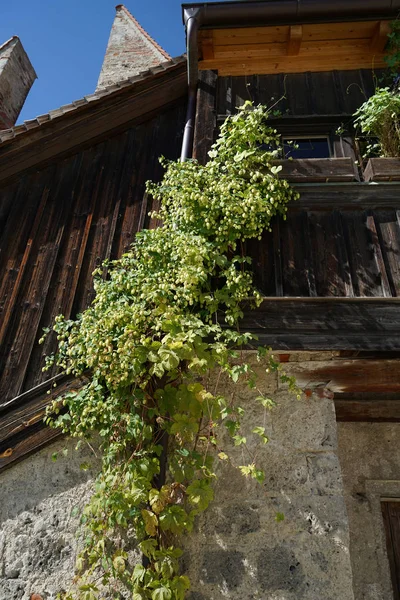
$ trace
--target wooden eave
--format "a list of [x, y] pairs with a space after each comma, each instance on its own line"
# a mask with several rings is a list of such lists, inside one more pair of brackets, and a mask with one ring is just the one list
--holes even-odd
[[203, 29], [199, 31], [199, 69], [204, 70], [217, 70], [220, 76], [234, 76], [258, 74], [290, 73], [328, 71], [333, 70], [368, 69], [385, 67], [384, 52], [390, 30], [390, 20], [376, 21], [284, 25], [274, 26]]
[[140, 77], [133, 83], [99, 97], [93, 96], [91, 100], [64, 113], [60, 110], [60, 115], [44, 122], [27, 127], [25, 131], [19, 133], [20, 127], [15, 128], [18, 133], [12, 138], [0, 143], [0, 182], [5, 182], [20, 172], [46, 163], [54, 158], [67, 155], [76, 149], [103, 139], [111, 134], [150, 118], [159, 111], [184, 97], [187, 92], [187, 74], [186, 61], [181, 60], [144, 77]]

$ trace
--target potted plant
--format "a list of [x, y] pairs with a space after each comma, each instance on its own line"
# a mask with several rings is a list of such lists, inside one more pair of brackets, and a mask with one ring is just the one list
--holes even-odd
[[355, 124], [366, 138], [367, 143], [365, 148], [364, 157], [369, 157], [364, 173], [364, 180], [369, 181], [400, 181], [400, 78], [399, 74], [400, 64], [400, 20], [396, 19], [390, 25], [391, 30], [388, 36], [388, 40], [385, 51], [385, 60], [388, 68], [384, 79], [389, 82], [386, 87], [382, 86], [377, 88], [374, 95], [367, 100], [355, 113]]
[[367, 138], [366, 155], [371, 156], [364, 171], [365, 181], [383, 181], [400, 180], [400, 91], [398, 81], [392, 88], [388, 87], [378, 88], [373, 96], [368, 99], [355, 113], [355, 123]]

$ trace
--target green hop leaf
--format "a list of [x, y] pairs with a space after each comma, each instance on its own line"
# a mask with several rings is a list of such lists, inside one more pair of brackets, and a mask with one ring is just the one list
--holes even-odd
[[156, 536], [157, 534], [158, 524], [158, 520], [156, 514], [145, 509], [142, 509], [141, 512], [145, 525], [145, 529], [147, 534], [151, 536]]

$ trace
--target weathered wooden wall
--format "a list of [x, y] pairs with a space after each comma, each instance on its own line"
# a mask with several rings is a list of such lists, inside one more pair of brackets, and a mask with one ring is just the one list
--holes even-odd
[[[158, 179], [163, 172], [157, 160], [161, 154], [173, 159], [179, 156], [186, 108], [183, 97], [174, 107], [165, 108], [118, 133], [104, 134], [100, 141], [83, 146], [33, 170], [33, 148], [28, 148], [30, 168], [0, 188], [0, 467], [5, 468], [54, 438], [59, 433], [44, 428], [42, 420], [56, 370], [43, 373], [44, 357], [55, 349], [55, 338], [50, 334], [43, 346], [37, 345], [43, 328], [51, 325], [56, 315], [75, 316], [93, 299], [92, 272], [106, 258], [116, 258], [126, 251], [139, 229], [152, 226], [148, 213], [154, 206], [145, 193], [145, 181]], [[267, 297], [259, 311], [245, 315], [244, 326], [258, 335], [262, 342], [280, 349], [400, 351], [400, 326], [397, 318], [400, 293], [400, 266], [399, 183], [368, 185], [353, 182], [347, 183], [300, 184], [301, 199], [290, 207], [287, 220], [274, 220], [272, 234], [265, 234], [261, 241], [247, 243], [247, 250], [252, 257], [256, 285]], [[249, 78], [218, 78], [214, 72], [202, 72], [198, 100], [194, 155], [204, 162], [216, 131], [219, 115], [228, 113], [250, 96], [255, 102], [268, 102], [271, 97], [280, 98], [284, 89], [288, 107], [294, 116], [307, 122], [310, 114], [329, 123], [353, 112], [364, 98], [362, 90], [368, 95], [374, 90], [371, 72], [304, 74], [293, 76], [256, 76]], [[62, 377], [54, 394], [79, 384]], [[76, 128], [84, 127], [88, 121], [77, 116]], [[329, 97], [326, 101], [319, 95], [322, 88]], [[23, 158], [15, 155], [15, 169]]]
[[57, 314], [75, 315], [84, 309], [93, 297], [92, 272], [104, 259], [118, 257], [129, 248], [136, 231], [151, 225], [148, 214], [152, 207], [145, 193], [145, 181], [159, 178], [162, 171], [157, 158], [162, 155], [172, 158], [179, 156], [185, 110], [185, 98], [178, 105], [145, 122], [35, 172], [28, 172], [0, 191], [0, 274], [0, 406], [21, 393], [32, 388], [54, 373], [42, 373], [45, 355], [54, 349], [55, 338], [50, 335], [43, 346], [37, 345], [44, 326], [50, 325]]
[[[272, 234], [265, 232], [261, 242], [248, 242], [248, 250], [253, 259], [253, 267], [255, 274], [255, 283], [266, 296], [374, 297], [398, 297], [400, 293], [400, 266], [399, 262], [400, 240], [399, 212], [396, 205], [400, 208], [400, 202], [392, 200], [393, 207], [363, 210], [351, 206], [351, 189], [349, 186], [349, 206], [345, 208], [335, 208], [333, 200], [330, 209], [317, 208], [311, 209], [293, 206], [289, 211], [286, 221], [275, 220]], [[303, 193], [301, 203], [307, 204], [307, 194]]]
[[278, 110], [289, 119], [302, 116], [351, 116], [364, 101], [373, 94], [378, 80], [383, 75], [381, 70], [374, 71], [365, 69], [344, 71], [312, 72], [289, 74], [238, 76], [218, 77], [216, 106], [218, 115], [224, 115], [236, 112], [236, 108], [249, 99], [256, 104], [264, 104]]

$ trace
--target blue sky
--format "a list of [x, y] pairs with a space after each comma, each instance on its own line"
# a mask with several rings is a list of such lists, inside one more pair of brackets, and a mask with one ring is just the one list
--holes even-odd
[[[38, 76], [26, 101], [18, 122], [47, 112], [93, 92], [96, 86], [115, 12], [116, 0], [15, 0], [2, 3], [0, 14], [0, 45], [15, 34], [19, 36]], [[175, 56], [184, 53], [185, 33], [181, 18], [181, 0], [126, 0], [124, 4], [143, 26], [170, 55]]]

